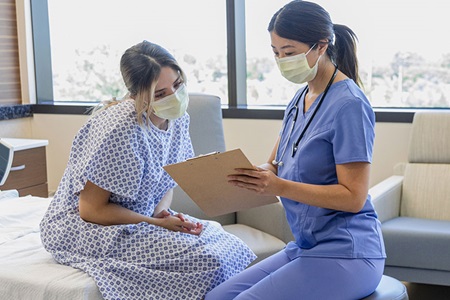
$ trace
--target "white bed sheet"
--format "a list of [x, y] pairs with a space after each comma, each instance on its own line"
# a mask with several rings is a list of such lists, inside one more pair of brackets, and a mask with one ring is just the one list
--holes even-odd
[[48, 206], [51, 199], [29, 196], [24, 197], [0, 197], [0, 299], [60, 300], [75, 299], [96, 300], [103, 299], [95, 283], [88, 275], [81, 271], [70, 267], [58, 264], [43, 247], [39, 235], [39, 224]]

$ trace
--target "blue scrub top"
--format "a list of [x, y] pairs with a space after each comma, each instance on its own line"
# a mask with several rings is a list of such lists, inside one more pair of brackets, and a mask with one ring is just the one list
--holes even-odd
[[[278, 167], [278, 176], [288, 180], [310, 184], [325, 185], [338, 184], [336, 165], [354, 162], [371, 162], [374, 137], [375, 116], [369, 101], [353, 80], [347, 79], [333, 84], [330, 88], [326, 97], [298, 146], [296, 154], [292, 157], [292, 145], [298, 138], [307, 122], [316, 108], [320, 95], [305, 114], [304, 112], [304, 94], [298, 103], [299, 112], [297, 121], [290, 137], [289, 133], [294, 112], [294, 106], [303, 89], [298, 92], [288, 106], [285, 113], [281, 135], [280, 144], [276, 158], [283, 161], [283, 165]], [[295, 241], [288, 244], [285, 251], [292, 259], [299, 256], [332, 257], [347, 258], [386, 258], [380, 225], [369, 194], [362, 210], [357, 213], [353, 213], [322, 208], [301, 203], [285, 198], [281, 198]], [[282, 158], [279, 157], [288, 145]]]

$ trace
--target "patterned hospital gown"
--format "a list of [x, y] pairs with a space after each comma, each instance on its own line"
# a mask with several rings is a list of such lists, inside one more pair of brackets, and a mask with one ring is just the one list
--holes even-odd
[[150, 217], [163, 195], [176, 184], [161, 167], [165, 165], [178, 162], [194, 155], [188, 132], [189, 118], [188, 114], [170, 123], [167, 131], [162, 131], [151, 124], [150, 128], [144, 129], [138, 125], [133, 101], [126, 100], [96, 114], [82, 127], [74, 139], [68, 165], [55, 195], [41, 223], [41, 238], [44, 246], [59, 263], [81, 269], [93, 278], [105, 299], [201, 299], [207, 292], [220, 283], [241, 271], [255, 258], [254, 254], [242, 241], [211, 222], [190, 218], [203, 224], [204, 230], [200, 236], [170, 231], [164, 228], [143, 222], [138, 224], [104, 226], [86, 222], [80, 218], [78, 207], [79, 194], [88, 180], [112, 193], [109, 201]]

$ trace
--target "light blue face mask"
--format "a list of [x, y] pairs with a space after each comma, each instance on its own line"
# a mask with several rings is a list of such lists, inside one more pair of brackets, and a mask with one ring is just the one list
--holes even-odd
[[189, 102], [189, 98], [186, 86], [184, 84], [179, 88], [172, 94], [163, 98], [152, 103], [152, 107], [155, 115], [163, 119], [173, 120], [179, 118], [185, 114]]
[[281, 58], [276, 58], [277, 65], [281, 72], [284, 77], [291, 82], [299, 84], [310, 81], [316, 77], [318, 67], [318, 63], [321, 57], [319, 57], [315, 65], [311, 68], [309, 65], [306, 57], [309, 53], [316, 45], [315, 43], [306, 53], [302, 53], [294, 56], [290, 56]]

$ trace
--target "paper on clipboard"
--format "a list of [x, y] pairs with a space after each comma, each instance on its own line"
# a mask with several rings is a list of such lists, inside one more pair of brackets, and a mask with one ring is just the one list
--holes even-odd
[[254, 167], [240, 149], [236, 149], [220, 153], [215, 153], [196, 157], [183, 162], [164, 166], [165, 170], [203, 211], [209, 216], [212, 217], [273, 203], [278, 202], [278, 198], [274, 196], [264, 196], [245, 189], [234, 186], [228, 183], [227, 176], [235, 173], [236, 168], [254, 169]]

